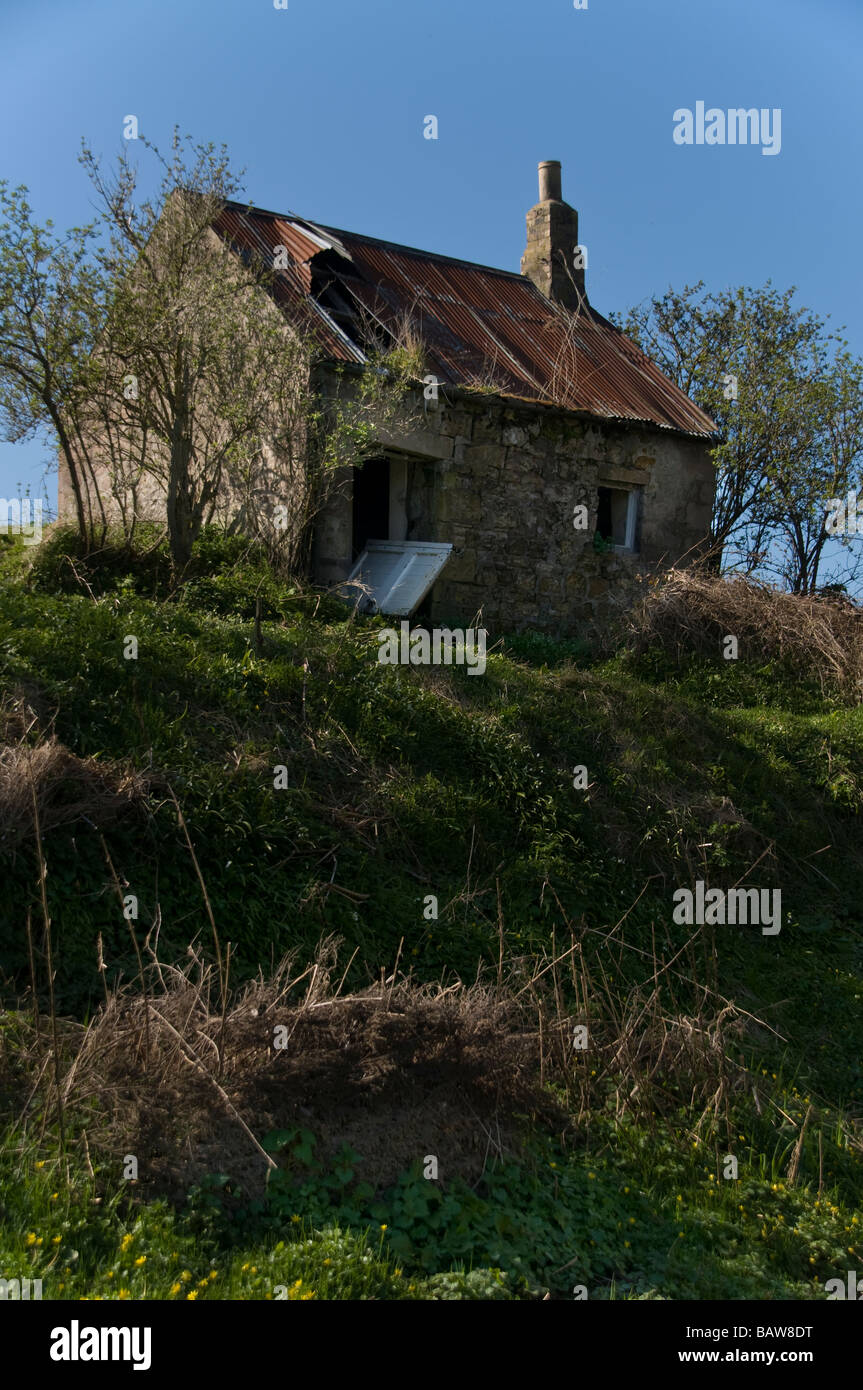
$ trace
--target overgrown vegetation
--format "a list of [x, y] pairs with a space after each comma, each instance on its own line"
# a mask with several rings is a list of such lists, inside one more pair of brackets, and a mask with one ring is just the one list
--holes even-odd
[[779, 583], [795, 594], [855, 590], [861, 570], [853, 523], [845, 530], [845, 499], [860, 489], [863, 463], [863, 362], [826, 318], [795, 301], [796, 287], [780, 292], [769, 281], [760, 288], [742, 286], [709, 293], [703, 282], [654, 296], [615, 320], [664, 372], [716, 422], [719, 437], [712, 450], [716, 481], [710, 549], [714, 566]]
[[130, 557], [142, 517], [161, 522], [175, 579], [186, 576], [194, 543], [207, 523], [225, 520], [264, 543], [274, 565], [301, 573], [308, 563], [312, 521], [338, 482], [339, 468], [360, 466], [383, 432], [395, 439], [411, 429], [425, 357], [416, 327], [402, 320], [388, 332], [370, 322], [364, 335], [365, 369], [361, 374], [331, 363], [320, 340], [320, 319], [281, 275], [286, 247], [259, 245], [236, 228], [243, 172], [233, 169], [226, 147], [198, 143], [176, 130], [165, 154], [141, 134], [124, 147], [109, 171], [84, 141], [80, 160], [94, 188], [95, 222], [60, 234], [34, 221], [26, 187], [11, 189], [0, 179], [0, 435], [14, 442], [40, 435], [61, 461], [79, 553], [104, 552], [111, 529], [123, 533], [109, 548]]
[[[860, 1266], [863, 1056], [860, 914], [863, 727], [850, 633], [860, 614], [813, 600], [763, 594], [671, 581], [649, 598], [629, 643], [602, 659], [579, 644], [517, 635], [494, 644], [481, 682], [458, 668], [397, 668], [376, 663], [379, 621], [353, 617], [341, 603], [280, 581], [260, 549], [205, 529], [181, 588], [153, 537], [88, 558], [61, 529], [29, 551], [7, 541], [0, 555], [0, 834], [5, 866], [0, 936], [6, 1002], [0, 1026], [0, 1104], [3, 1116], [0, 1267], [7, 1276], [43, 1278], [43, 1297], [440, 1298], [624, 1297], [823, 1298], [825, 1281]], [[671, 894], [696, 881], [782, 888], [783, 930], [674, 925]], [[737, 662], [723, 659], [724, 602], [748, 623]], [[587, 791], [572, 786], [577, 765], [589, 770]]]

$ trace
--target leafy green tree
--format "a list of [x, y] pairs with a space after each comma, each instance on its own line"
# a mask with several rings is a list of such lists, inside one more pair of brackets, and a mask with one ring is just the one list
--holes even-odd
[[202, 526], [211, 519], [224, 488], [236, 490], [252, 475], [262, 479], [269, 459], [277, 470], [290, 472], [302, 443], [302, 422], [310, 413], [309, 352], [299, 335], [291, 331], [266, 290], [272, 267], [239, 258], [213, 230], [213, 223], [240, 186], [224, 148], [195, 144], [176, 133], [167, 159], [141, 136], [137, 143], [154, 155], [162, 172], [155, 196], [139, 196], [139, 171], [126, 148], [107, 177], [85, 144], [82, 158], [98, 195], [104, 239], [99, 262], [113, 290], [99, 351], [100, 389], [93, 401], [90, 436], [101, 441], [103, 467], [114, 495], [123, 496], [144, 474], [162, 496], [173, 565], [183, 571]]
[[[779, 577], [793, 591], [810, 592], [817, 588], [828, 536], [824, 526], [830, 499], [858, 486], [863, 464], [863, 365], [819, 315], [794, 305], [794, 287], [780, 294], [769, 282], [761, 289], [742, 287], [709, 295], [700, 283], [647, 300], [618, 321], [661, 368], [717, 422], [721, 439], [712, 451], [717, 477], [710, 552], [712, 563]], [[854, 572], [854, 553], [846, 549], [846, 579]]]
[[391, 343], [371, 351], [360, 379], [323, 400], [311, 311], [299, 299], [287, 314], [274, 280], [275, 265], [258, 253], [235, 247], [213, 230], [219, 215], [240, 190], [240, 174], [232, 171], [225, 147], [197, 144], [175, 131], [168, 157], [140, 135], [136, 144], [154, 157], [161, 172], [154, 196], [139, 194], [139, 172], [126, 148], [108, 176], [85, 143], [82, 159], [97, 192], [104, 238], [99, 263], [112, 291], [98, 357], [98, 390], [92, 391], [89, 441], [98, 440], [102, 455], [102, 478], [121, 510], [143, 489], [163, 497], [172, 562], [179, 573], [187, 566], [196, 536], [228, 497], [237, 523], [269, 540], [280, 529], [282, 558], [297, 567], [306, 556], [310, 520], [325, 491], [320, 478], [332, 478], [345, 463], [359, 463], [382, 427], [392, 435], [409, 424], [404, 399], [415, 357]]
[[87, 472], [87, 460], [78, 447], [76, 412], [92, 388], [91, 363], [102, 320], [107, 287], [94, 253], [94, 227], [75, 228], [57, 235], [50, 220], [43, 227], [34, 221], [25, 186], [11, 189], [6, 181], [0, 181], [0, 427], [6, 440], [13, 443], [40, 436], [58, 448], [66, 468], [74, 500], [76, 521], [82, 538], [92, 543], [95, 527], [100, 520], [98, 495]]

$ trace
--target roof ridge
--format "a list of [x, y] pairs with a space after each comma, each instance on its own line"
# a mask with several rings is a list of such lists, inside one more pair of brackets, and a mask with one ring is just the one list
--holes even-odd
[[436, 261], [445, 261], [449, 263], [482, 270], [532, 285], [532, 281], [521, 273], [421, 248], [318, 222], [291, 211], [282, 212], [261, 208], [252, 203], [225, 199], [225, 206], [251, 214], [288, 220], [341, 237], [346, 237], [427, 258]]

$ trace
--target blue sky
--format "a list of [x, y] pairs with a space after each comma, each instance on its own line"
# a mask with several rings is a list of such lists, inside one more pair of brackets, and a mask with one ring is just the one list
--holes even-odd
[[[227, 143], [236, 165], [246, 168], [246, 194], [260, 206], [293, 212], [332, 225], [517, 271], [524, 244], [525, 211], [537, 200], [537, 161], [558, 158], [563, 164], [563, 196], [580, 211], [580, 240], [588, 247], [588, 293], [600, 312], [622, 310], [650, 294], [702, 278], [711, 289], [740, 284], [798, 285], [800, 301], [844, 326], [854, 351], [863, 352], [861, 129], [858, 107], [863, 7], [857, 0], [590, 0], [585, 11], [561, 0], [289, 0], [286, 11], [256, 0], [0, 0], [0, 177], [29, 186], [36, 215], [62, 226], [89, 220], [91, 189], [77, 159], [82, 135], [109, 160], [122, 144], [123, 117], [135, 114], [145, 135], [167, 146], [175, 122], [199, 139]], [[781, 108], [782, 144], [778, 156], [763, 155], [759, 146], [678, 146], [673, 139], [673, 111], [699, 101], [718, 108]], [[48, 457], [41, 445], [0, 446], [0, 496], [14, 496], [19, 483], [37, 491]], [[423, 139], [424, 116], [438, 117], [438, 140]]]

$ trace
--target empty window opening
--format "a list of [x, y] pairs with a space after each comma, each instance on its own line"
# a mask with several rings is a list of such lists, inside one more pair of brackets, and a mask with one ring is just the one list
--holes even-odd
[[353, 559], [357, 560], [371, 540], [387, 541], [390, 537], [390, 460], [385, 457], [367, 459], [362, 466], [353, 468]]
[[638, 528], [640, 489], [622, 489], [600, 486], [598, 490], [599, 500], [596, 529], [603, 541], [613, 543], [615, 548], [632, 551], [638, 551]]

